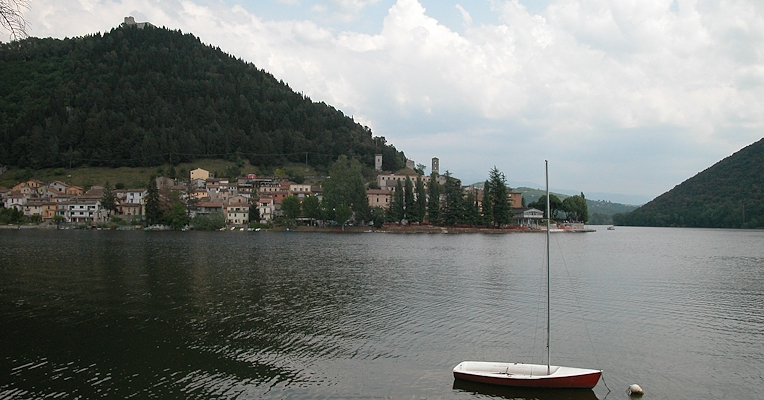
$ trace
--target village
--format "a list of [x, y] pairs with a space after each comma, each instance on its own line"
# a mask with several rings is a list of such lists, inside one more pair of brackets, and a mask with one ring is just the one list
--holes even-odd
[[[293, 195], [302, 202], [305, 198], [313, 196], [320, 201], [324, 195], [320, 184], [296, 183], [285, 177], [248, 174], [232, 179], [215, 177], [211, 172], [201, 168], [190, 170], [187, 178], [155, 177], [155, 184], [161, 198], [174, 196], [185, 204], [189, 221], [198, 216], [222, 215], [225, 221], [225, 229], [250, 229], [255, 224], [268, 227], [283, 221], [282, 201]], [[23, 213], [27, 224], [63, 228], [93, 228], [116, 222], [133, 227], [146, 227], [146, 204], [148, 188], [110, 189], [95, 185], [86, 189], [57, 180], [46, 182], [35, 179], [19, 182], [11, 188], [0, 187], [0, 199], [4, 208]], [[367, 185], [366, 195], [370, 208], [389, 209], [398, 182], [421, 179], [427, 189], [433, 176], [443, 186], [446, 178], [439, 174], [439, 158], [432, 158], [432, 175], [428, 176], [415, 172], [413, 160], [407, 160], [407, 168], [397, 172], [382, 171], [382, 155], [377, 155], [375, 160], [376, 184]], [[521, 193], [509, 191], [508, 202], [511, 208], [513, 221], [508, 228], [528, 230], [537, 230], [544, 214], [540, 209], [524, 207]], [[472, 186], [461, 186], [464, 193], [471, 191], [479, 204], [482, 200], [482, 187]], [[300, 215], [295, 219], [303, 226], [314, 226], [320, 224], [315, 219]], [[114, 198], [114, 209], [111, 213], [104, 204], [104, 195], [108, 190]], [[402, 225], [408, 225], [406, 221], [385, 224], [388, 229], [395, 231]], [[416, 230], [425, 231], [438, 228], [424, 226]]]

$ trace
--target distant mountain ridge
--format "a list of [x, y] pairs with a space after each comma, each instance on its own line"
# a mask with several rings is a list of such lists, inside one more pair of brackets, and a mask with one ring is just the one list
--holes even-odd
[[614, 222], [620, 225], [643, 226], [727, 228], [764, 228], [764, 138], [720, 161], [634, 211], [630, 213], [614, 216]]
[[327, 104], [314, 102], [263, 70], [203, 43], [191, 34], [148, 26], [139, 29], [135, 25], [116, 28], [109, 32], [61, 40], [32, 38], [0, 45], [0, 165], [35, 168], [91, 166], [138, 167], [184, 162], [205, 158], [247, 159], [254, 165], [276, 165], [287, 162], [305, 163], [324, 169], [341, 155], [352, 157], [373, 169], [375, 153], [383, 154], [383, 169], [394, 171], [405, 166], [405, 156], [382, 137], [373, 137], [371, 130]]

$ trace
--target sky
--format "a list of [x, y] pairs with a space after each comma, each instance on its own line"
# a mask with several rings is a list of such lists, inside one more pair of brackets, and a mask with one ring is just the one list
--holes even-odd
[[267, 71], [315, 101], [324, 101], [372, 129], [374, 136], [382, 136], [429, 172], [432, 157], [439, 157], [441, 173], [447, 170], [467, 184], [484, 180], [494, 165], [505, 174], [510, 186], [544, 185], [544, 160], [549, 160], [550, 184], [553, 190], [586, 193], [588, 198], [643, 204], [764, 136], [764, 2], [753, 0], [274, 0], [245, 1], [223, 0], [31, 0], [27, 16], [30, 36], [64, 38], [109, 31], [129, 15], [138, 21], [183, 31]]

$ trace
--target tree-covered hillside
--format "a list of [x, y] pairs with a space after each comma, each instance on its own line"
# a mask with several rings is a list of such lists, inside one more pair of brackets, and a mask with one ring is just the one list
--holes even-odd
[[686, 181], [629, 214], [613, 216], [615, 223], [621, 225], [726, 228], [764, 228], [764, 139], [746, 147]]
[[355, 158], [368, 166], [374, 166], [374, 153], [383, 153], [383, 169], [396, 170], [404, 166], [403, 154], [339, 111], [323, 103], [315, 103], [253, 65], [223, 53], [220, 49], [205, 45], [192, 35], [160, 28], [118, 27], [107, 33], [61, 40], [32, 38], [0, 45], [0, 165], [36, 168], [90, 166], [154, 166], [169, 162], [173, 164], [201, 158], [243, 158], [256, 165], [272, 165], [287, 162], [305, 162], [325, 170], [340, 154]]

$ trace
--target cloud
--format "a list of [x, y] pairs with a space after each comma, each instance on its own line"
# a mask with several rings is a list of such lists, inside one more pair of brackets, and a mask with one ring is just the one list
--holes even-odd
[[461, 13], [465, 28], [457, 33], [430, 16], [417, 0], [398, 0], [388, 8], [376, 33], [346, 24], [364, 17], [377, 0], [329, 1], [284, 6], [286, 11], [301, 6], [310, 18], [263, 19], [253, 8], [187, 0], [55, 1], [32, 2], [32, 33], [37, 36], [73, 36], [108, 30], [127, 16], [195, 34], [205, 41], [265, 69], [315, 100], [335, 105], [425, 165], [432, 156], [440, 157], [441, 166], [467, 182], [483, 179], [494, 164], [514, 181], [543, 180], [542, 160], [548, 157], [559, 170], [558, 178], [568, 189], [656, 196], [760, 137], [764, 123], [764, 4], [755, 1], [731, 0], [723, 3], [701, 0], [556, 0], [543, 9], [531, 12], [518, 0], [493, 0], [494, 21], [476, 23], [466, 11], [469, 1], [452, 5]]

